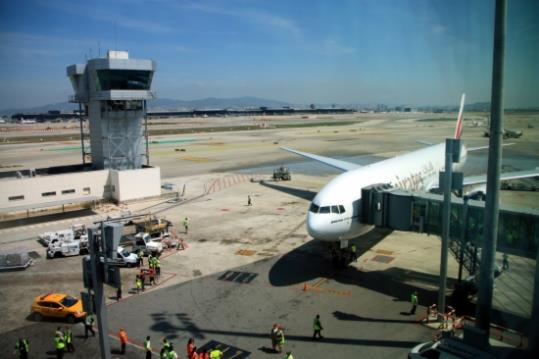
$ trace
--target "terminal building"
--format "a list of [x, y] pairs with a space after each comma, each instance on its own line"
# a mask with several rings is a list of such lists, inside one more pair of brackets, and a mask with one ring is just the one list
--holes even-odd
[[[91, 59], [85, 64], [75, 64], [67, 67], [67, 74], [72, 84], [75, 94], [70, 98], [71, 102], [78, 103], [88, 116], [90, 132], [90, 149], [85, 149], [82, 139], [82, 163], [70, 166], [21, 170], [11, 173], [11, 178], [5, 174], [0, 189], [0, 208], [3, 212], [41, 208], [57, 205], [63, 205], [100, 200], [112, 200], [118, 202], [161, 195], [160, 181], [160, 168], [150, 166], [146, 125], [146, 101], [154, 97], [150, 89], [156, 66], [154, 61], [142, 59], [130, 59], [127, 51], [108, 51], [107, 57]], [[88, 154], [91, 154], [91, 163], [84, 163]]]

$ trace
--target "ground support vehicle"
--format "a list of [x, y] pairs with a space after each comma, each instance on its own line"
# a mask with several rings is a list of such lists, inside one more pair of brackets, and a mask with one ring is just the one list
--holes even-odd
[[48, 246], [52, 241], [57, 240], [62, 240], [60, 241], [69, 240], [77, 240], [79, 239], [87, 241], [87, 228], [83, 225], [74, 224], [69, 229], [52, 232], [46, 232], [39, 235], [38, 238], [43, 245]]
[[163, 251], [163, 245], [160, 241], [152, 239], [149, 233], [140, 233], [135, 234], [135, 236], [131, 236], [133, 245], [132, 251], [137, 254], [141, 249], [144, 255], [148, 255], [150, 254], [154, 256], [159, 256]]
[[87, 237], [79, 239], [70, 239], [63, 237], [65, 238], [60, 238], [54, 239], [50, 242], [47, 248], [46, 253], [47, 258], [53, 258], [67, 256], [83, 255], [88, 254], [88, 241]]
[[290, 172], [288, 168], [283, 166], [281, 166], [273, 171], [273, 180], [275, 181], [279, 181], [281, 180], [286, 181], [291, 180], [291, 176]]

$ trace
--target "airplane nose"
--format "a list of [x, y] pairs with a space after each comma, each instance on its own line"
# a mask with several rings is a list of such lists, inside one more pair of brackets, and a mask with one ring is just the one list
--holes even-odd
[[315, 213], [309, 212], [307, 216], [307, 231], [311, 237], [321, 240], [329, 240], [334, 239], [336, 233], [333, 233], [326, 222], [322, 218], [323, 216]]

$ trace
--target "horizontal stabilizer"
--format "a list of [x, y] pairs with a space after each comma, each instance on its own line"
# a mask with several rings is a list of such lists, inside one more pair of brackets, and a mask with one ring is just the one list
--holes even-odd
[[331, 167], [338, 169], [342, 171], [348, 171], [357, 169], [362, 166], [356, 164], [344, 161], [322, 156], [317, 155], [309, 153], [303, 152], [288, 148], [284, 147], [279, 147], [286, 151], [291, 152], [304, 157], [323, 163]]

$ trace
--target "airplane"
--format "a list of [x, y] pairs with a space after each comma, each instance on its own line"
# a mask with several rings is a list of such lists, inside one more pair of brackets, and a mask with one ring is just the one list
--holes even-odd
[[[374, 226], [364, 224], [359, 221], [361, 206], [361, 196], [363, 188], [374, 184], [387, 183], [394, 187], [426, 191], [438, 188], [438, 173], [444, 169], [445, 163], [445, 142], [420, 149], [364, 166], [340, 160], [308, 153], [285, 147], [280, 149], [320, 162], [344, 172], [331, 180], [317, 193], [310, 205], [307, 216], [306, 225], [309, 235], [315, 239], [327, 242], [340, 242], [340, 248], [346, 248], [350, 239], [356, 238], [370, 231]], [[473, 194], [486, 190], [486, 175], [465, 177], [462, 185], [470, 187], [468, 193]], [[502, 173], [499, 179], [506, 180], [539, 176], [539, 169], [533, 170]], [[453, 164], [453, 170], [460, 170], [466, 161], [467, 153], [488, 148], [488, 146], [467, 148], [461, 142], [461, 149], [458, 163]], [[466, 94], [462, 94], [461, 101], [454, 135], [454, 139], [460, 139], [462, 132], [463, 110]]]

